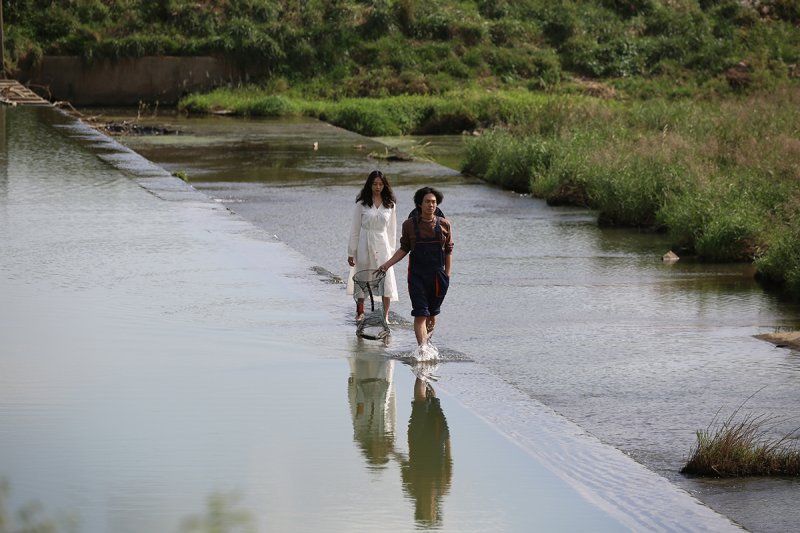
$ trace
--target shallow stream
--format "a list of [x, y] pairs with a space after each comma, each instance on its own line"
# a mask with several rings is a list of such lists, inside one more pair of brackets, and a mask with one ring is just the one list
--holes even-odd
[[[413, 190], [426, 183], [439, 187], [446, 196], [441, 207], [453, 223], [456, 243], [452, 284], [435, 337], [439, 345], [480, 363], [520, 392], [543, 403], [753, 531], [787, 531], [800, 522], [800, 509], [795, 504], [800, 482], [790, 479], [694, 480], [678, 473], [695, 442], [695, 431], [708, 428], [717, 413], [724, 419], [744, 403], [742, 412], [778, 417], [772, 434], [782, 435], [796, 428], [799, 400], [800, 354], [754, 339], [753, 335], [783, 329], [800, 329], [800, 308], [764, 291], [754, 280], [751, 266], [700, 263], [687, 258], [668, 265], [660, 260], [669, 247], [663, 236], [624, 229], [600, 229], [593, 211], [549, 207], [538, 199], [502, 191], [454, 171], [467, 139], [460, 136], [419, 139], [367, 139], [313, 120], [256, 121], [225, 118], [173, 119], [172, 123], [182, 134], [162, 137], [125, 137], [121, 141], [169, 170], [186, 172], [193, 185], [338, 276], [346, 275], [345, 238], [352, 202], [370, 169], [383, 169], [395, 190], [400, 215], [411, 209]], [[385, 152], [385, 144], [404, 147], [426, 143], [428, 154], [449, 166], [423, 162], [390, 162], [375, 156]], [[410, 305], [402, 290], [401, 299], [392, 309], [395, 321], [407, 321]], [[349, 320], [352, 306], [342, 291], [342, 320]], [[514, 419], [514, 411], [494, 415]]]
[[[546, 206], [543, 202], [490, 187], [455, 171], [465, 138], [430, 138], [429, 153], [451, 167], [429, 162], [390, 162], [377, 156], [412, 139], [369, 139], [311, 120], [247, 120], [219, 117], [195, 119], [156, 117], [146, 120], [180, 130], [180, 135], [120, 137], [120, 141], [169, 171], [185, 173], [199, 194], [106, 138], [47, 112], [3, 112], [0, 188], [1, 279], [0, 480], [10, 479], [16, 504], [36, 497], [48, 510], [75, 509], [87, 531], [170, 531], [196, 515], [202, 498], [209, 494], [208, 513], [244, 505], [266, 530], [304, 529], [396, 531], [411, 527], [461, 531], [585, 530], [588, 522], [600, 530], [726, 530], [726, 525], [674, 490], [674, 484], [752, 531], [789, 531], [798, 523], [797, 481], [777, 479], [703, 481], [678, 474], [699, 430], [745, 403], [742, 412], [777, 416], [774, 435], [796, 428], [800, 354], [752, 338], [777, 329], [800, 329], [800, 309], [759, 288], [748, 266], [660, 262], [668, 244], [661, 235], [598, 228], [592, 211]], [[453, 223], [456, 243], [452, 284], [434, 339], [444, 356], [436, 385], [452, 434], [453, 473], [438, 496], [445, 518], [413, 522], [406, 507], [426, 502], [410, 489], [408, 451], [395, 428], [409, 417], [411, 375], [401, 363], [390, 367], [414, 346], [406, 291], [392, 308], [393, 334], [388, 346], [366, 346], [354, 341], [354, 306], [338, 280], [346, 274], [345, 237], [355, 195], [372, 168], [385, 171], [397, 194], [400, 214], [410, 211], [412, 193], [424, 183], [444, 191], [443, 210]], [[352, 398], [359, 376], [374, 387], [383, 371], [385, 420], [363, 433]], [[617, 448], [668, 481], [663, 481], [618, 453]], [[482, 430], [485, 421], [501, 433]]]

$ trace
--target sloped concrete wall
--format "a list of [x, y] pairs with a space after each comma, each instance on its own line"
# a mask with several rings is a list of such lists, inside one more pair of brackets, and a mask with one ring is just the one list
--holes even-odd
[[64, 56], [45, 56], [40, 64], [34, 68], [20, 73], [17, 78], [20, 82], [29, 86], [45, 98], [52, 100], [65, 100], [77, 106], [126, 105], [136, 105], [140, 102], [174, 105], [181, 96], [193, 92], [209, 90], [217, 87], [244, 82], [252, 72], [245, 73], [231, 61], [222, 57], [178, 57], [170, 56], [156, 57], [126, 58], [115, 60], [97, 60], [87, 65], [80, 57]]

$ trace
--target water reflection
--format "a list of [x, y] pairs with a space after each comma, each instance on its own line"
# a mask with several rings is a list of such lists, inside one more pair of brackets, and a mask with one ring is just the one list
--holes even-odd
[[399, 451], [395, 441], [396, 415], [396, 397], [393, 379], [395, 361], [380, 353], [366, 353], [357, 350], [349, 359], [351, 372], [348, 381], [348, 392], [355, 441], [366, 459], [368, 470], [385, 470], [393, 458], [399, 466], [403, 489], [414, 505], [415, 522], [419, 528], [434, 528], [442, 525], [442, 499], [449, 492], [452, 475], [452, 461], [449, 428], [439, 400], [431, 383], [432, 369], [425, 363], [417, 363], [411, 367], [415, 377], [407, 437], [407, 452]]
[[213, 492], [207, 499], [205, 513], [201, 515], [193, 515], [186, 518], [182, 521], [180, 531], [184, 533], [222, 533], [245, 532], [254, 532], [253, 517], [249, 511], [237, 508], [240, 498], [236, 493]]
[[15, 511], [11, 511], [9, 502], [11, 490], [10, 483], [4, 479], [0, 479], [0, 533], [20, 532], [25, 533], [47, 533], [59, 531], [68, 532], [78, 531], [78, 521], [74, 516], [66, 515], [58, 519], [48, 516], [42, 504], [37, 501], [30, 501], [23, 504]]
[[404, 457], [400, 454], [401, 473], [404, 491], [412, 498], [415, 504], [415, 520], [419, 527], [437, 527], [442, 524], [441, 503], [444, 496], [449, 492], [452, 475], [452, 461], [449, 429], [441, 405], [430, 382], [423, 377], [417, 377], [415, 381], [411, 415], [408, 427], [408, 454]]
[[383, 468], [388, 462], [394, 447], [396, 411], [395, 396], [393, 381], [394, 361], [379, 354], [370, 354], [356, 353], [349, 360], [351, 372], [348, 382], [348, 394], [355, 440], [365, 457], [370, 468], [375, 469]]

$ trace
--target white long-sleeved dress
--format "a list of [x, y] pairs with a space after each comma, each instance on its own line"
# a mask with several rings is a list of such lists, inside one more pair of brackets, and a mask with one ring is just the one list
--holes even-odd
[[[362, 205], [359, 201], [354, 208], [348, 246], [348, 255], [355, 258], [356, 265], [350, 269], [350, 274], [348, 278], [347, 293], [357, 298], [364, 298], [363, 291], [353, 283], [352, 277], [354, 273], [361, 270], [376, 269], [393, 255], [396, 249], [397, 235], [396, 207], [388, 208], [382, 205], [377, 207]], [[384, 296], [389, 297], [391, 301], [398, 301], [397, 287], [393, 267], [388, 269], [384, 282]]]

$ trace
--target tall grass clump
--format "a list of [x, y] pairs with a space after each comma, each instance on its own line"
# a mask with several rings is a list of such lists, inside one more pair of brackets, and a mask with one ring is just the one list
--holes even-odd
[[370, 102], [344, 102], [330, 107], [321, 118], [337, 126], [369, 136], [394, 136], [402, 134], [402, 130], [392, 118], [383, 106]]
[[699, 476], [718, 477], [769, 476], [800, 476], [800, 454], [795, 441], [790, 440], [798, 429], [782, 437], [772, 437], [774, 425], [779, 421], [773, 416], [747, 414], [738, 418], [739, 408], [725, 420], [721, 421], [716, 416], [707, 429], [697, 432], [695, 445], [681, 473]]
[[[757, 276], [768, 284], [785, 287], [787, 293], [792, 295], [796, 298], [800, 296], [800, 215], [795, 214], [786, 225], [781, 226], [775, 231], [767, 249], [763, 255], [756, 259], [755, 264], [757, 271]], [[796, 200], [793, 205], [800, 210], [800, 206]]]
[[545, 199], [549, 205], [562, 205], [582, 207], [588, 207], [588, 200], [586, 190], [586, 183], [590, 168], [587, 152], [583, 148], [580, 141], [572, 140], [559, 142], [551, 140], [549, 144], [552, 156], [549, 165], [542, 174], [531, 180], [530, 186], [532, 195], [536, 197]]
[[298, 108], [290, 99], [280, 95], [261, 95], [252, 98], [242, 104], [233, 108], [233, 111], [239, 114], [247, 116], [280, 117], [292, 115], [296, 113]]
[[493, 129], [474, 139], [467, 143], [461, 169], [464, 173], [475, 176], [481, 177], [486, 175], [490, 159], [494, 152], [495, 146], [498, 142], [498, 138], [504, 138], [508, 133], [502, 130], [497, 129]]
[[659, 222], [668, 229], [676, 247], [707, 260], [724, 262], [739, 261], [751, 261], [760, 255], [765, 246], [770, 221], [769, 213], [773, 204], [781, 199], [771, 201], [769, 193], [776, 193], [776, 188], [750, 176], [715, 175], [717, 176], [704, 176], [702, 180], [696, 180], [684, 190], [668, 199], [658, 215]]
[[482, 136], [468, 146], [463, 167], [465, 172], [482, 176], [488, 182], [518, 192], [528, 193], [530, 189], [530, 182], [546, 172], [552, 160], [551, 150], [546, 140], [535, 135], [517, 136], [508, 131], [496, 130]]
[[275, 94], [270, 94], [260, 90], [251, 88], [243, 88], [237, 89], [221, 88], [210, 93], [189, 95], [181, 100], [178, 107], [182, 111], [201, 114], [226, 112], [226, 113], [244, 116], [279, 117], [298, 114], [303, 110], [302, 103], [288, 96]]
[[681, 178], [673, 167], [650, 160], [633, 159], [629, 161], [617, 161], [609, 165], [596, 167], [589, 175], [587, 181], [588, 204], [599, 211], [599, 223], [605, 225], [618, 225], [636, 227], [647, 227], [655, 224], [657, 214], [663, 204], [664, 200]]

